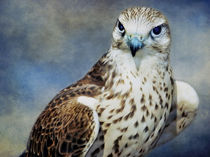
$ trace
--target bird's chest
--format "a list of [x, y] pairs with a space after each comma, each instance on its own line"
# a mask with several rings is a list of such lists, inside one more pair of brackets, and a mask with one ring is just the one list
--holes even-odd
[[118, 77], [111, 80], [109, 85], [105, 88], [103, 93], [101, 97], [99, 98], [100, 102], [100, 106], [98, 106], [97, 111], [99, 116], [101, 127], [101, 135], [97, 138], [95, 146], [98, 145], [101, 147], [99, 152], [103, 153], [103, 156], [107, 156], [111, 155], [116, 156], [136, 156], [147, 153], [150, 148], [154, 146], [156, 141], [158, 137], [161, 133], [169, 113], [169, 109], [171, 104], [171, 90], [172, 90], [169, 73], [158, 72], [153, 75], [145, 75], [132, 73], [129, 75]]

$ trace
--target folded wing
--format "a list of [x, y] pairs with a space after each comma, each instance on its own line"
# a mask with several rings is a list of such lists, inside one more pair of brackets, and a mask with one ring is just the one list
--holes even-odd
[[46, 108], [38, 118], [32, 130], [28, 143], [26, 153], [25, 151], [26, 156], [40, 156], [45, 157], [62, 156], [75, 157], [84, 156], [96, 138], [98, 133], [99, 127], [98, 116], [96, 112], [90, 107], [91, 104], [86, 105], [78, 102], [76, 97], [70, 100], [62, 103], [57, 106], [56, 105], [52, 107], [52, 105]]
[[180, 81], [175, 81], [174, 94], [173, 98], [173, 102], [169, 118], [166, 124], [165, 129], [158, 142], [156, 146], [159, 146], [169, 141], [175, 137], [187, 127], [193, 120], [196, 115], [198, 109], [199, 99], [197, 94], [195, 90], [188, 84], [184, 82]]

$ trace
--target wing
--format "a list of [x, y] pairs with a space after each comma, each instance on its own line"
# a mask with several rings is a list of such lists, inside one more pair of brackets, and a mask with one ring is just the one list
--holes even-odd
[[26, 151], [20, 156], [32, 157], [30, 156], [52, 157], [56, 156], [57, 157], [76, 157], [83, 157], [91, 146], [96, 138], [99, 130], [99, 122], [97, 112], [95, 111], [98, 101], [94, 98], [101, 93], [101, 89], [105, 85], [104, 77], [107, 67], [107, 63], [103, 60], [106, 60], [106, 53], [91, 69], [83, 78], [75, 83], [64, 89], [52, 100], [38, 118], [33, 127], [29, 138]]
[[188, 84], [184, 82], [179, 81], [175, 81], [175, 89], [173, 98], [173, 102], [168, 121], [167, 121], [164, 132], [162, 134], [156, 146], [159, 146], [167, 142], [175, 137], [187, 127], [191, 123], [194, 118], [196, 114], [198, 109], [199, 99], [197, 94], [195, 90]]
[[[45, 157], [52, 156], [50, 157], [57, 156], [68, 156], [72, 157], [77, 156], [84, 156], [96, 138], [99, 130], [99, 125], [98, 116], [96, 112], [91, 108], [92, 103], [96, 102], [87, 100], [82, 102], [88, 105], [80, 103], [83, 101], [78, 102], [78, 98], [72, 98], [71, 100], [62, 102], [63, 103], [55, 104], [51, 103], [41, 114], [38, 118], [32, 130], [28, 143], [26, 152], [26, 156], [40, 156]], [[95, 98], [89, 98], [94, 99]]]

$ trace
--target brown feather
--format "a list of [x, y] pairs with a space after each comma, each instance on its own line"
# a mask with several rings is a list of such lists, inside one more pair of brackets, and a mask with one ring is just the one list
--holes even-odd
[[93, 97], [99, 95], [101, 87], [105, 84], [103, 76], [105, 75], [106, 64], [103, 63], [104, 55], [92, 68], [84, 77], [76, 83], [64, 89], [56, 96], [54, 98], [40, 115], [36, 121], [31, 132], [28, 142], [27, 149], [24, 154], [28, 157], [33, 156], [41, 156], [45, 157], [50, 156], [81, 156], [86, 150], [88, 146], [88, 143], [93, 133], [93, 130], [95, 126], [95, 123], [93, 119], [93, 111], [88, 107], [77, 102], [76, 98], [81, 95], [85, 96], [89, 96]]

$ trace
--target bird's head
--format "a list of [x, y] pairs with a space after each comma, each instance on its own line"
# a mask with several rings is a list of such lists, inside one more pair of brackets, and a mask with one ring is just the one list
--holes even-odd
[[115, 48], [121, 49], [125, 52], [127, 52], [131, 53], [134, 58], [138, 53], [148, 52], [153, 53], [167, 53], [169, 52], [170, 40], [170, 32], [168, 23], [166, 17], [160, 12], [156, 10], [151, 8], [139, 7], [134, 7], [136, 8], [131, 8], [127, 9], [122, 12], [117, 20], [116, 24], [113, 31], [113, 38], [112, 47]]

